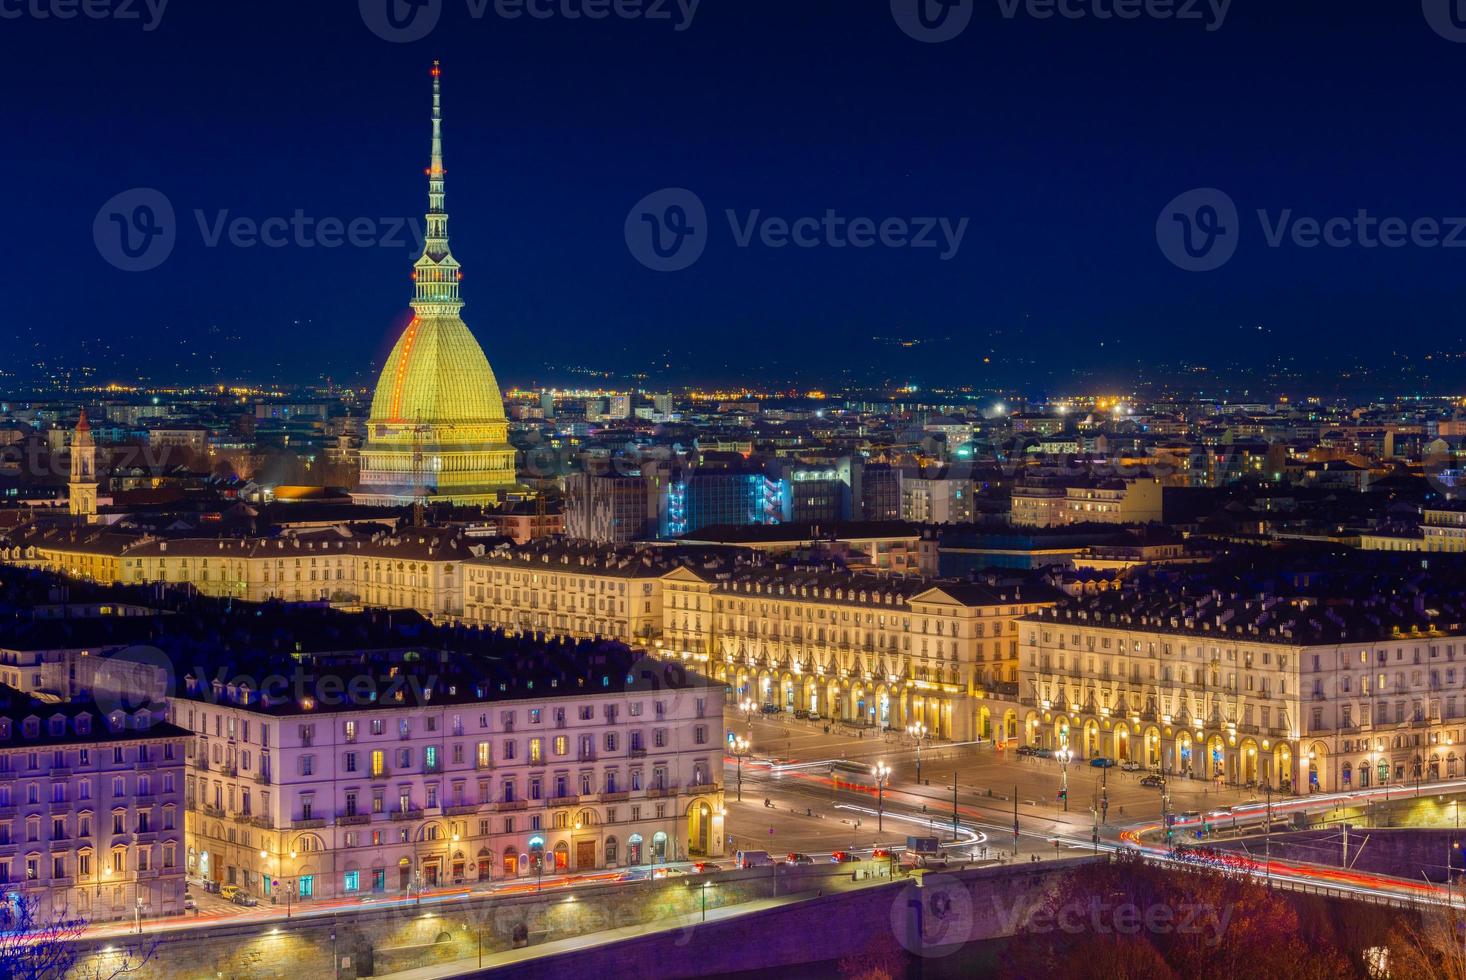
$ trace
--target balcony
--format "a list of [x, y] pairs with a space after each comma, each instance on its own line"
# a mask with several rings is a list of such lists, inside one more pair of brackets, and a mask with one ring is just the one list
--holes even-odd
[[628, 749], [628, 756], [631, 758], [643, 758], [647, 756], [647, 749], [643, 746], [634, 746]]
[[219, 766], [219, 772], [224, 776], [233, 778], [238, 776], [238, 769], [236, 765], [227, 763]]
[[610, 791], [600, 793], [598, 797], [599, 802], [604, 803], [620, 802], [629, 799], [630, 795], [629, 791]]
[[372, 780], [385, 780], [391, 777], [391, 773], [390, 768], [384, 768], [371, 772], [368, 778]]
[[450, 816], [471, 815], [478, 812], [479, 806], [476, 804], [458, 804], [445, 808], [444, 814]]
[[547, 801], [547, 805], [553, 807], [565, 807], [577, 805], [580, 801], [580, 797], [577, 795], [550, 796]]
[[395, 810], [390, 813], [390, 819], [394, 821], [411, 821], [423, 819], [423, 811], [420, 809], [412, 809], [410, 810]]
[[254, 775], [253, 780], [256, 784], [265, 785], [270, 785], [270, 772], [262, 772]]
[[258, 815], [248, 819], [249, 824], [255, 827], [268, 830], [273, 829], [273, 821], [268, 815]]
[[526, 810], [530, 804], [528, 800], [500, 801], [496, 806], [496, 810], [500, 812]]
[[700, 783], [696, 784], [691, 784], [683, 788], [682, 792], [687, 795], [696, 795], [715, 794], [722, 791], [722, 785], [714, 783]]
[[200, 809], [205, 815], [223, 820], [226, 816], [225, 811], [221, 808], [206, 804], [202, 804]]
[[305, 829], [315, 829], [324, 828], [327, 822], [324, 818], [301, 818], [292, 820], [292, 829], [300, 830]]
[[367, 824], [371, 822], [371, 815], [366, 813], [357, 813], [353, 814], [342, 814], [337, 816], [336, 823], [337, 826], [353, 826]]

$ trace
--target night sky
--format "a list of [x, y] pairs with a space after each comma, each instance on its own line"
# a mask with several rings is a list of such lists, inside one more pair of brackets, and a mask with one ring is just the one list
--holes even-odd
[[[426, 202], [430, 62], [443, 59], [448, 204], [454, 253], [465, 267], [466, 316], [504, 383], [598, 383], [575, 369], [650, 373], [646, 383], [710, 380], [1072, 386], [1182, 363], [1292, 361], [1327, 376], [1334, 361], [1466, 350], [1466, 230], [1454, 248], [1269, 247], [1257, 215], [1435, 218], [1466, 216], [1462, 161], [1466, 130], [1466, 45], [1441, 37], [1415, 0], [1364, 3], [1234, 0], [1218, 30], [1205, 1], [1192, 21], [1003, 17], [1004, 0], [976, 0], [969, 27], [947, 43], [918, 43], [899, 29], [887, 0], [703, 0], [689, 26], [673, 1], [666, 19], [567, 20], [556, 0], [551, 19], [471, 17], [469, 0], [445, 0], [437, 28], [415, 43], [390, 43], [369, 30], [356, 0], [172, 0], [153, 31], [143, 0], [130, 4], [142, 20], [34, 18], [54, 0], [2, 0], [0, 43], [8, 150], [0, 158], [6, 232], [3, 334], [19, 351], [0, 366], [24, 376], [33, 360], [97, 366], [100, 380], [364, 381], [382, 359], [406, 313], [413, 247], [208, 247], [199, 218], [321, 217], [419, 220]], [[943, 261], [942, 249], [737, 246], [724, 211], [767, 216], [969, 219], [957, 255]], [[1182, 271], [1157, 245], [1157, 220], [1169, 200], [1200, 186], [1224, 189], [1240, 211], [1236, 257], [1214, 272]], [[661, 188], [690, 188], [707, 208], [706, 253], [682, 272], [653, 272], [634, 258], [624, 233], [633, 204]], [[126, 273], [104, 260], [93, 232], [104, 201], [136, 187], [159, 189], [176, 211], [176, 247], [155, 270]]]

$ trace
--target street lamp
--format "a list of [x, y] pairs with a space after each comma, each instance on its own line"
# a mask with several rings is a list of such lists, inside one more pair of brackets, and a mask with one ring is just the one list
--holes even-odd
[[884, 787], [891, 773], [890, 767], [882, 761], [873, 766], [873, 771], [878, 787], [878, 833], [883, 831], [883, 801]]
[[752, 719], [753, 711], [757, 706], [753, 700], [749, 698], [743, 698], [739, 704], [739, 708], [744, 715], [750, 742], [752, 735]]
[[750, 744], [748, 739], [743, 737], [735, 737], [733, 745], [733, 750], [737, 764], [737, 801], [741, 803], [742, 777], [742, 763]]
[[1060, 795], [1064, 805], [1064, 810], [1068, 812], [1067, 781], [1067, 767], [1073, 756], [1073, 751], [1065, 747], [1057, 750], [1056, 755], [1061, 764], [1062, 779], [1063, 781]]
[[907, 734], [915, 739], [916, 780], [919, 785], [921, 782], [921, 758], [920, 751], [923, 738], [928, 730], [923, 723], [913, 723], [906, 728]]

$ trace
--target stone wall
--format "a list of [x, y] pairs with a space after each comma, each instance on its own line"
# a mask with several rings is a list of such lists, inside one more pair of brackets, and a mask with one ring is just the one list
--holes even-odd
[[[848, 864], [729, 871], [707, 879], [676, 877], [657, 881], [612, 883], [507, 896], [470, 895], [416, 904], [407, 901], [387, 909], [354, 909], [345, 904], [334, 915], [317, 908], [289, 920], [210, 925], [165, 932], [148, 966], [131, 976], [137, 980], [195, 980], [203, 975], [221, 980], [268, 980], [331, 975], [333, 956], [342, 962], [340, 978], [349, 980], [442, 963], [494, 952], [628, 926], [644, 925], [700, 910], [705, 896], [708, 909], [796, 893], [830, 892], [857, 887]], [[106, 948], [124, 944], [124, 939], [83, 941], [74, 979], [92, 975], [91, 966], [107, 959]]]

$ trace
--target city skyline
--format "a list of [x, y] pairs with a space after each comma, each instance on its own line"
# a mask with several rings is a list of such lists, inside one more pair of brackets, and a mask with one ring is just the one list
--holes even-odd
[[[1092, 377], [1109, 386], [1170, 366], [1271, 362], [1319, 385], [1350, 367], [1323, 339], [1354, 339], [1360, 363], [1460, 351], [1463, 296], [1449, 243], [1462, 202], [1428, 159], [1452, 159], [1458, 110], [1438, 86], [1466, 54], [1414, 10], [1372, 12], [1369, 21], [1270, 12], [1271, 35], [1254, 30], [1258, 13], [1236, 4], [1217, 22], [1030, 17], [1028, 6], [979, 8], [963, 35], [941, 44], [909, 38], [889, 11], [698, 6], [691, 22], [642, 18], [508, 18], [448, 3], [435, 30], [411, 44], [384, 40], [356, 13], [168, 9], [151, 31], [122, 21], [17, 19], [11, 27], [35, 38], [2, 69], [11, 83], [44, 76], [49, 98], [18, 105], [18, 124], [48, 151], [42, 169], [7, 161], [12, 220], [35, 239], [5, 270], [15, 334], [48, 365], [86, 363], [164, 382], [252, 381], [361, 383], [378, 369], [405, 314], [397, 272], [413, 252], [422, 146], [394, 121], [413, 117], [409, 82], [435, 56], [452, 69], [460, 95], [453, 127], [455, 209], [479, 338], [509, 384], [563, 384], [583, 370], [655, 376], [653, 383], [747, 383], [765, 377], [816, 385], [1067, 389]], [[1192, 188], [1220, 188], [1239, 210], [1237, 256], [1208, 273], [1177, 269], [1157, 237], [1158, 215]], [[640, 262], [623, 229], [640, 200], [683, 187], [707, 209], [707, 248], [689, 268], [657, 273]], [[157, 268], [124, 273], [97, 250], [110, 199], [141, 188], [159, 190], [174, 212], [176, 240]], [[929, 221], [933, 248], [837, 245], [857, 219], [906, 222], [913, 242]], [[321, 221], [364, 219], [366, 247], [321, 247]], [[239, 47], [205, 63], [201, 48], [180, 42], [198, 30], [235, 32]], [[1350, 247], [1308, 246], [1306, 219], [1346, 221]], [[818, 246], [786, 245], [767, 219], [820, 221]], [[103, 175], [77, 166], [94, 139], [107, 140], [117, 163]], [[1144, 60], [1180, 83], [1141, 87], [1118, 66]], [[1413, 229], [1404, 248], [1369, 247], [1392, 218]], [[103, 79], [123, 96], [99, 128], [93, 96]], [[1256, 60], [1290, 67], [1266, 86], [1238, 69]], [[1340, 133], [1378, 134], [1346, 155], [1328, 152]], [[289, 228], [279, 249], [255, 240], [271, 218]], [[1437, 363], [1429, 387], [1459, 390], [1460, 373]], [[1323, 57], [1354, 57], [1354, 74], [1325, 76]], [[1412, 232], [1426, 218], [1440, 225], [1436, 247]], [[97, 289], [65, 291], [65, 278], [83, 270]], [[178, 350], [148, 351], [159, 328], [175, 339]], [[287, 17], [292, 29], [277, 37], [271, 16]]]

